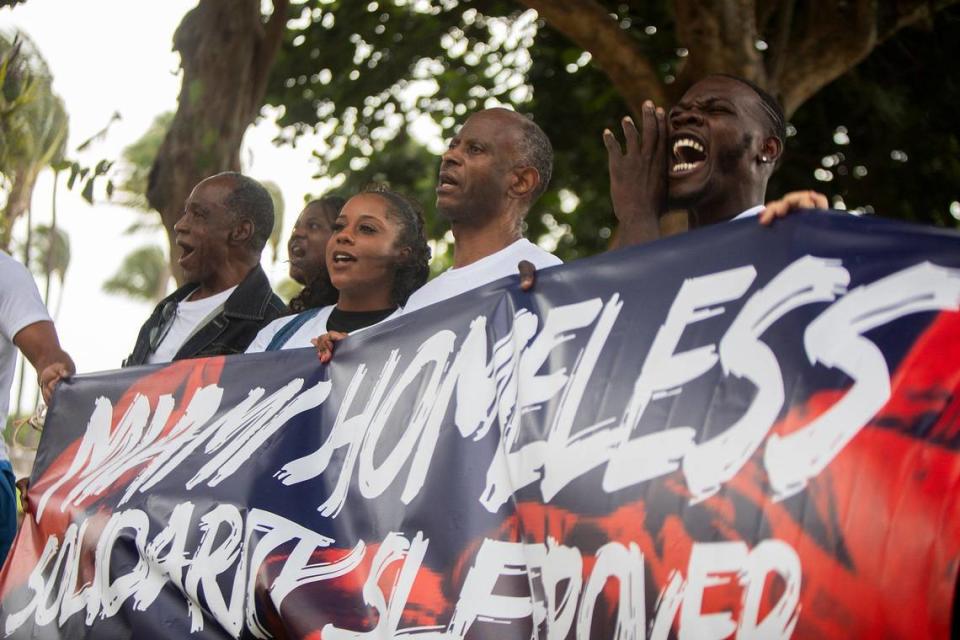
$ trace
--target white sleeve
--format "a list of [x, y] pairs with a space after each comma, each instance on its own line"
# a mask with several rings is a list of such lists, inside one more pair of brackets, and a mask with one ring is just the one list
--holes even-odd
[[0, 280], [3, 284], [0, 288], [0, 333], [11, 342], [18, 332], [25, 327], [40, 321], [51, 321], [32, 276], [23, 265], [4, 255], [0, 259]]
[[245, 351], [245, 353], [257, 353], [264, 352], [273, 338], [282, 328], [296, 317], [294, 314], [276, 319], [259, 331], [257, 335]]

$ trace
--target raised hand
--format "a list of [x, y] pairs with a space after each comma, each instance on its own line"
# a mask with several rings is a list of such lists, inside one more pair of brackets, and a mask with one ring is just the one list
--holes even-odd
[[625, 150], [622, 149], [615, 135], [607, 128], [603, 133], [603, 140], [607, 150], [610, 179], [610, 189], [614, 212], [620, 224], [618, 235], [620, 247], [638, 244], [659, 238], [659, 218], [666, 211], [667, 191], [667, 130], [665, 112], [648, 100], [642, 106], [641, 135], [631, 117], [624, 117], [621, 123], [625, 140]]

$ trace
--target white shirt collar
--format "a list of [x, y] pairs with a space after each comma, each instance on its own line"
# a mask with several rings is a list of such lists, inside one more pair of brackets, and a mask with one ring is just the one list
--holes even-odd
[[731, 221], [756, 216], [764, 209], [764, 205], [761, 204], [747, 209], [731, 219]]

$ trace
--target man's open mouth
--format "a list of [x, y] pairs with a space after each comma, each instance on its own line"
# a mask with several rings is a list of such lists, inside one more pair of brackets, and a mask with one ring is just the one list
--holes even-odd
[[707, 157], [703, 143], [690, 136], [679, 136], [673, 139], [672, 146], [672, 153], [671, 174], [682, 174], [691, 172], [697, 169], [706, 161]]
[[453, 176], [446, 172], [441, 172], [438, 177], [437, 192], [446, 191], [452, 189], [458, 185], [457, 180]]
[[177, 242], [177, 244], [181, 250], [181, 255], [178, 262], [181, 262], [185, 260], [195, 251], [195, 247], [182, 242]]

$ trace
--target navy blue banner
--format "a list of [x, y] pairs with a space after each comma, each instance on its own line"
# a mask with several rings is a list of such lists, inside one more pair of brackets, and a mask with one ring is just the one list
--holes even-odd
[[339, 344], [332, 365], [320, 366], [312, 349], [206, 359], [80, 376], [60, 386], [48, 417], [29, 492], [29, 513], [1, 577], [0, 632], [13, 638], [515, 638], [938, 637], [949, 633], [960, 551], [960, 515], [954, 499], [960, 483], [960, 237], [950, 232], [842, 215], [810, 212], [764, 228], [748, 219], [539, 272], [534, 293], [519, 292], [515, 277], [358, 333]]

